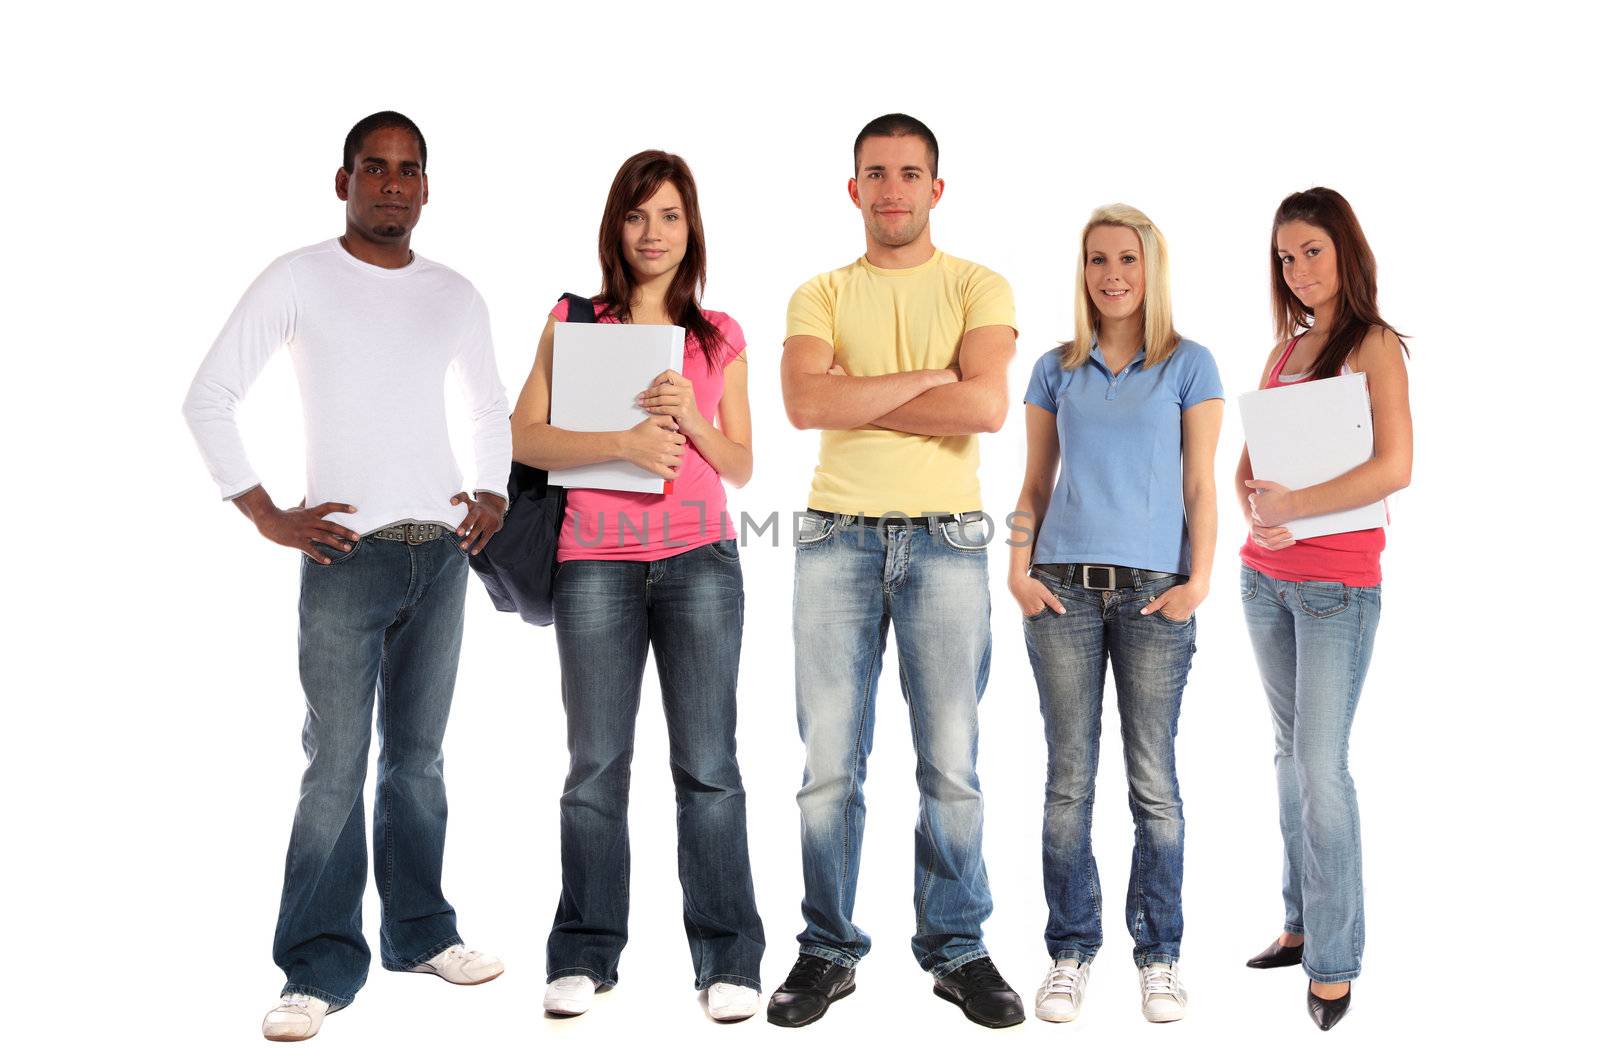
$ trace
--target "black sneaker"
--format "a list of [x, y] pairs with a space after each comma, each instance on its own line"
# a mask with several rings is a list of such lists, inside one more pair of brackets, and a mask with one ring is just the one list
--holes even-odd
[[937, 996], [958, 1005], [970, 1021], [991, 1028], [1004, 1028], [1022, 1023], [1026, 1017], [1020, 997], [1003, 979], [988, 956], [973, 960], [934, 982], [934, 992]]
[[836, 964], [816, 955], [802, 953], [784, 981], [770, 996], [767, 1011], [768, 1021], [775, 1025], [794, 1028], [807, 1025], [821, 1018], [833, 1002], [855, 991], [854, 969]]

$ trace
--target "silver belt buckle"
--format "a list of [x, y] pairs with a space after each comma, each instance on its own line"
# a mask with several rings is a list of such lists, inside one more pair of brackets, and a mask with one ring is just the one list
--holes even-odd
[[[1081, 585], [1086, 589], [1101, 591], [1107, 591], [1115, 589], [1115, 572], [1108, 566], [1086, 565], [1080, 565]], [[1093, 585], [1091, 572], [1097, 570], [1104, 572], [1106, 585], [1102, 586]]]

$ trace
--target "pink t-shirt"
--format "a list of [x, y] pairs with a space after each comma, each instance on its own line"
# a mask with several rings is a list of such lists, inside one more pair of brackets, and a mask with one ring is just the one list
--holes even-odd
[[[568, 488], [566, 519], [558, 540], [557, 561], [584, 559], [649, 561], [668, 557], [735, 535], [726, 513], [726, 494], [720, 476], [690, 440], [686, 446], [679, 473], [670, 484], [670, 492], [660, 495], [599, 489]], [[686, 336], [683, 373], [694, 388], [696, 407], [708, 420], [715, 420], [723, 391], [723, 370], [711, 367], [695, 336]], [[717, 328], [724, 340], [719, 350], [723, 367], [746, 349], [741, 327], [727, 314], [703, 309], [704, 316]], [[549, 313], [556, 321], [566, 321], [569, 304], [563, 299]], [[596, 304], [597, 323], [617, 323], [602, 304]]]
[[[1385, 546], [1385, 531], [1380, 527], [1299, 540], [1284, 549], [1271, 551], [1259, 546], [1248, 535], [1239, 554], [1244, 564], [1276, 579], [1294, 582], [1321, 581], [1339, 582], [1351, 587], [1371, 587], [1381, 584], [1380, 555]], [[1284, 379], [1282, 371], [1299, 338], [1292, 340], [1269, 375], [1265, 388], [1273, 388], [1307, 381], [1308, 376], [1300, 375]]]

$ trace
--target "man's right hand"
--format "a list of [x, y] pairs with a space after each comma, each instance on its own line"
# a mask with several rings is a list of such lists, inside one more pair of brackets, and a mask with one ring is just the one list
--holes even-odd
[[679, 432], [677, 425], [670, 415], [653, 415], [622, 434], [623, 459], [670, 481], [679, 473], [687, 439]]
[[316, 544], [344, 551], [351, 550], [360, 537], [350, 529], [326, 520], [326, 515], [337, 512], [356, 513], [356, 507], [347, 504], [326, 502], [313, 507], [297, 506], [286, 510], [276, 508], [262, 487], [258, 486], [238, 497], [235, 501], [264, 537], [274, 542], [297, 550], [321, 564], [331, 564], [331, 559], [318, 550]]

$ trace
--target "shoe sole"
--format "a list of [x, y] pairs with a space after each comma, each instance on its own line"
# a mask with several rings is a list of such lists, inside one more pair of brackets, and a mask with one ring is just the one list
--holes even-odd
[[427, 975], [434, 975], [454, 986], [478, 986], [493, 981], [505, 973], [503, 968], [491, 975], [475, 981], [454, 981], [450, 980], [434, 969], [419, 969], [407, 970], [410, 974]]
[[1035, 1014], [1036, 1019], [1044, 1022], [1055, 1023], [1069, 1023], [1075, 1021], [1081, 1013], [1081, 1011], [1070, 1016], [1048, 1016], [1043, 1013], [1036, 1007]]
[[1018, 1025], [1024, 1022], [1025, 1017], [1007, 1022], [992, 1022], [973, 1015], [961, 1001], [952, 994], [942, 989], [941, 985], [935, 984], [933, 989], [936, 996], [958, 1006], [969, 1021], [991, 1029], [1002, 1029]]
[[823, 1010], [814, 1017], [807, 1020], [797, 1022], [776, 1018], [769, 1012], [767, 1017], [768, 1022], [776, 1026], [793, 1029], [807, 1026], [819, 1020], [825, 1015], [832, 1004], [852, 994], [857, 987], [853, 982], [848, 988], [831, 997], [826, 1000]]
[[317, 1031], [307, 1034], [285, 1034], [273, 1035], [263, 1034], [264, 1040], [275, 1042], [292, 1042], [308, 1040], [316, 1035]]

